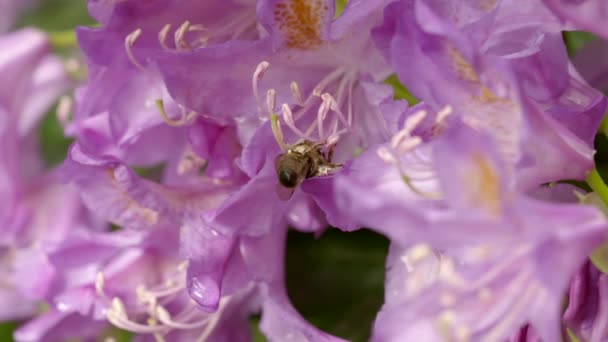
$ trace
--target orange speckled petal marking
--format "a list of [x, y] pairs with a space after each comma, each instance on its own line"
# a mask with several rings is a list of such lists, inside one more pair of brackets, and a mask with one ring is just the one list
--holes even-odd
[[278, 35], [278, 37], [288, 48], [293, 49], [309, 50], [314, 49], [322, 44], [328, 30], [327, 26], [333, 18], [334, 10], [333, 2], [321, 0], [281, 0], [277, 1], [268, 1], [260, 7], [264, 13], [260, 13], [271, 30], [273, 35]]

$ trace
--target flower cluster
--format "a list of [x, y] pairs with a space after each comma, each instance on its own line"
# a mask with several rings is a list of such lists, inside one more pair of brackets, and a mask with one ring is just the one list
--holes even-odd
[[[385, 301], [372, 326], [372, 341], [558, 341], [575, 336], [586, 341], [608, 341], [608, 277], [587, 258], [608, 237], [608, 219], [584, 188], [560, 181], [584, 181], [594, 169], [594, 139], [608, 106], [605, 59], [607, 46], [599, 38], [570, 60], [561, 32], [584, 29], [608, 40], [605, 0], [568, 1], [552, 0], [352, 0], [338, 5], [332, 0], [128, 0], [114, 1], [88, 0], [89, 13], [100, 25], [76, 29], [88, 76], [81, 84], [71, 78], [43, 32], [25, 29], [0, 35], [0, 140], [0, 192], [2, 196], [0, 248], [0, 319], [25, 321], [13, 334], [16, 341], [63, 341], [71, 338], [94, 339], [116, 328], [134, 333], [138, 341], [251, 341], [250, 317], [261, 313], [260, 330], [270, 341], [343, 341], [308, 322], [290, 302], [285, 283], [286, 236], [289, 229], [320, 235], [329, 227], [349, 232], [367, 227], [387, 237], [391, 244], [386, 263]], [[74, 140], [62, 164], [49, 170], [41, 159], [37, 129], [46, 111], [63, 93], [56, 114], [66, 136]], [[414, 104], [399, 98], [385, 80], [394, 74], [418, 101]]]

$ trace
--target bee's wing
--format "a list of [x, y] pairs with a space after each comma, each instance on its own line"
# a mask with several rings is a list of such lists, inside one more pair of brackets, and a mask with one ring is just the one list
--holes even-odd
[[283, 186], [279, 183], [277, 183], [275, 188], [276, 190], [277, 195], [282, 201], [286, 201], [290, 199], [293, 194], [295, 190], [295, 188], [287, 188]]

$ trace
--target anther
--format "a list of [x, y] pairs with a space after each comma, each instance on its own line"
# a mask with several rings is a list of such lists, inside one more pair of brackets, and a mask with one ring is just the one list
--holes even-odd
[[133, 46], [136, 41], [140, 36], [142, 32], [143, 31], [139, 28], [129, 34], [125, 37], [124, 46], [127, 54], [131, 62], [137, 67], [142, 70], [144, 70], [144, 68], [135, 58], [132, 49]]
[[427, 114], [427, 112], [423, 110], [421, 110], [416, 112], [407, 118], [405, 121], [403, 130], [407, 131], [410, 133], [426, 118]]
[[73, 101], [71, 97], [67, 95], [63, 95], [59, 100], [58, 107], [57, 106], [56, 117], [64, 130], [70, 122], [71, 118], [71, 114], [73, 107]]
[[166, 45], [166, 41], [170, 28], [171, 30], [171, 24], [167, 24], [163, 26], [163, 28], [159, 31], [158, 38], [159, 42], [161, 46], [164, 50], [172, 50]]
[[102, 297], [106, 297], [105, 290], [104, 292], [105, 281], [104, 276], [102, 272], [98, 272], [96, 275], [95, 284], [96, 293], [100, 296]]
[[396, 164], [397, 160], [393, 154], [389, 149], [384, 146], [382, 146], [377, 149], [377, 155], [384, 161], [390, 164]]
[[252, 87], [254, 95], [255, 98], [258, 105], [258, 110], [263, 113], [263, 108], [262, 108], [258, 90], [258, 84], [265, 72], [268, 68], [269, 66], [269, 62], [265, 61], [261, 61], [263, 62], [259, 63], [255, 70], [253, 74], [252, 81]]
[[435, 120], [435, 123], [442, 123], [448, 116], [452, 114], [452, 107], [448, 105], [447, 105], [437, 113]]
[[190, 22], [186, 20], [182, 24], [179, 28], [175, 31], [174, 36], [175, 43], [178, 50], [189, 50], [192, 48], [184, 38], [185, 35], [188, 31], [189, 25], [190, 27]]
[[298, 105], [303, 105], [304, 103], [300, 89], [298, 83], [294, 81], [292, 81], [290, 85], [290, 89], [292, 94]]

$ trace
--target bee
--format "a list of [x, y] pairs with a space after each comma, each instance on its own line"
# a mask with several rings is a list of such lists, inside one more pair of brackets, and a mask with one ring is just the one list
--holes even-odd
[[322, 148], [324, 144], [320, 144], [305, 140], [288, 148], [286, 152], [276, 157], [275, 164], [276, 173], [280, 184], [285, 188], [290, 189], [294, 189], [306, 179], [314, 177], [327, 175], [341, 165], [330, 162], [333, 152], [333, 148], [330, 148], [328, 154], [323, 153]]

